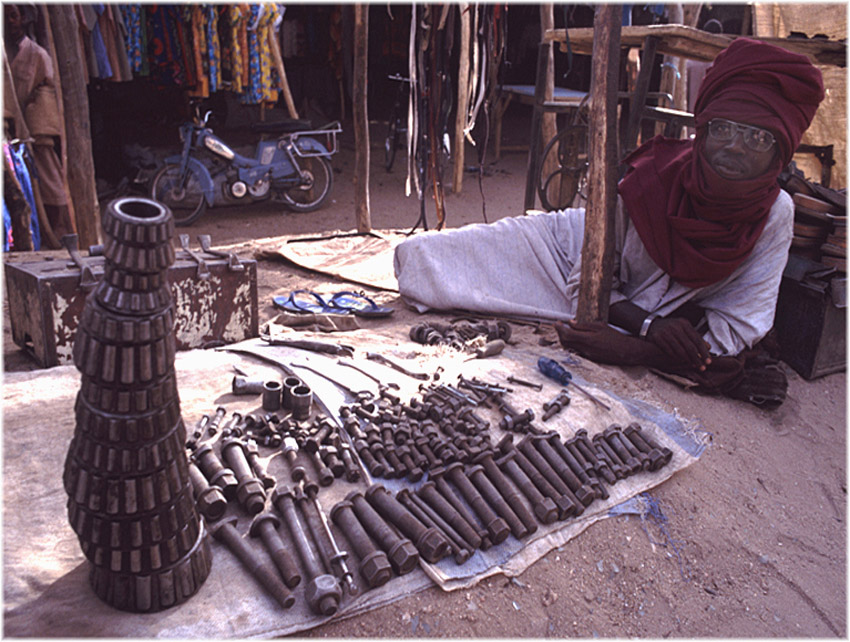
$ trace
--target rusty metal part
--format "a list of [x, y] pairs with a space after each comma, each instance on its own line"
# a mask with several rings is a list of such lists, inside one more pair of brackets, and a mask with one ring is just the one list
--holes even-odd
[[204, 234], [196, 236], [203, 252], [219, 257], [227, 259], [228, 263], [228, 270], [231, 271], [241, 272], [245, 270], [245, 267], [235, 253], [217, 250], [213, 249], [210, 235]]
[[374, 484], [365, 491], [364, 496], [380, 515], [397, 527], [403, 534], [413, 541], [422, 558], [429, 563], [436, 563], [444, 557], [449, 552], [448, 543], [444, 536], [435, 529], [427, 527], [415, 517], [383, 486], [379, 484]]
[[570, 404], [571, 398], [567, 390], [563, 388], [553, 399], [543, 404], [544, 414], [541, 420], [546, 421], [560, 412]]
[[210, 485], [207, 479], [195, 463], [189, 462], [189, 474], [192, 484], [197, 509], [208, 521], [215, 521], [221, 518], [227, 510], [227, 501], [220, 487]]
[[332, 507], [330, 511], [331, 520], [345, 533], [346, 538], [351, 544], [359, 560], [359, 567], [360, 573], [370, 588], [375, 588], [384, 584], [392, 578], [392, 568], [385, 552], [377, 548], [364, 529], [354, 512], [352, 503], [347, 500], [342, 500]]
[[84, 261], [82, 256], [79, 251], [78, 238], [77, 234], [67, 234], [62, 237], [60, 241], [63, 246], [68, 252], [72, 259], [73, 264], [80, 268], [81, 272], [79, 287], [84, 292], [89, 292], [97, 285], [98, 281], [94, 275], [89, 265]]
[[607, 461], [599, 457], [594, 446], [588, 438], [586, 429], [579, 429], [574, 436], [574, 442], [576, 447], [584, 457], [593, 467], [595, 472], [603, 478], [608, 485], [613, 485], [617, 480], [616, 476], [609, 466]]
[[584, 484], [565, 461], [554, 448], [551, 442], [551, 437], [557, 437], [557, 433], [553, 433], [548, 436], [542, 435], [529, 438], [538, 451], [575, 496], [584, 506], [588, 506], [596, 498], [596, 494], [589, 484]]
[[673, 455], [672, 450], [666, 447], [660, 447], [647, 433], [642, 430], [640, 425], [636, 423], [632, 423], [624, 429], [624, 433], [638, 449], [649, 455], [651, 463], [655, 460], [655, 464], [650, 466], [650, 470], [655, 470], [668, 464]]
[[510, 431], [514, 431], [528, 425], [535, 417], [534, 412], [529, 408], [522, 412], [519, 411], [514, 407], [502, 396], [498, 400], [499, 410], [505, 414], [499, 424], [500, 429]]
[[258, 395], [263, 393], [265, 381], [258, 379], [249, 379], [246, 377], [238, 375], [233, 376], [231, 390], [233, 395]]
[[370, 379], [379, 385], [379, 390], [381, 390], [381, 396], [387, 394], [385, 388], [391, 388], [397, 390], [399, 389], [399, 385], [394, 382], [385, 382], [352, 363], [342, 359], [337, 360], [337, 364], [353, 369]]
[[256, 476], [262, 483], [265, 489], [269, 489], [275, 486], [277, 480], [268, 473], [260, 458], [256, 442], [252, 439], [248, 439], [245, 444], [245, 450], [250, 467]]
[[291, 390], [291, 408], [294, 420], [303, 421], [309, 418], [311, 411], [313, 398], [312, 391], [307, 385], [303, 384], [296, 387]]
[[517, 491], [494, 461], [492, 450], [485, 450], [472, 459], [472, 463], [482, 465], [488, 478], [526, 528], [528, 534], [534, 533], [538, 528], [537, 521], [529, 508], [521, 497], [521, 493]]
[[510, 529], [505, 520], [498, 515], [494, 509], [467, 477], [462, 463], [456, 462], [446, 467], [445, 472], [453, 484], [460, 492], [481, 520], [493, 544], [498, 544], [504, 541], [510, 533]]
[[628, 470], [608, 443], [601, 434], [595, 434], [592, 439], [597, 456], [601, 459], [607, 461], [609, 467], [617, 479], [622, 479], [627, 476]]
[[397, 494], [396, 499], [418, 520], [427, 527], [434, 529], [441, 534], [446, 541], [451, 552], [455, 559], [456, 563], [461, 564], [468, 560], [471, 554], [469, 550], [460, 546], [436, 521], [417, 504], [412, 499], [413, 496], [409, 489], [403, 487]]
[[314, 545], [296, 508], [293, 491], [287, 486], [278, 485], [272, 493], [272, 502], [283, 517], [308, 579], [305, 589], [305, 598], [312, 612], [319, 615], [330, 616], [338, 611], [342, 595], [342, 591], [337, 578], [327, 572], [315, 550]]
[[546, 476], [511, 442], [510, 435], [506, 435], [497, 446], [497, 450], [504, 454], [514, 452], [514, 457], [510, 461], [516, 464], [525, 474], [539, 491], [554, 502], [558, 510], [558, 519], [566, 519], [577, 514], [580, 506], [578, 500], [561, 493], [551, 484]]
[[319, 485], [326, 487], [331, 485], [335, 479], [334, 475], [325, 464], [318, 451], [312, 453], [306, 453], [307, 459], [311, 462], [316, 473]]
[[470, 542], [466, 541], [460, 533], [455, 529], [433, 508], [421, 497], [412, 491], [408, 491], [407, 495], [412, 503], [418, 507], [424, 514], [430, 518], [433, 524], [437, 527], [449, 538], [456, 544], [460, 551], [454, 551], [455, 561], [459, 564], [463, 564], [470, 557], [474, 554], [475, 548]]
[[584, 504], [575, 495], [569, 487], [552, 467], [535, 446], [530, 437], [527, 437], [520, 440], [516, 447], [550, 484], [560, 496], [565, 496], [575, 504], [575, 516], [582, 514], [584, 510]]
[[190, 238], [188, 234], [179, 234], [178, 239], [181, 247], [189, 256], [193, 260], [198, 264], [197, 274], [197, 278], [201, 280], [209, 280], [211, 274], [205, 260], [197, 253], [189, 248]]
[[262, 559], [242, 537], [236, 529], [237, 518], [233, 516], [214, 525], [211, 529], [214, 538], [225, 543], [232, 552], [255, 578], [274, 598], [285, 609], [291, 608], [295, 602], [295, 597], [289, 589], [280, 579], [271, 564]]
[[428, 380], [430, 376], [426, 373], [416, 372], [410, 370], [381, 354], [374, 352], [367, 352], [365, 356], [369, 359], [390, 367], [410, 377], [420, 380]]
[[360, 492], [353, 492], [346, 496], [346, 500], [351, 502], [353, 510], [359, 521], [364, 528], [378, 543], [386, 553], [395, 573], [401, 575], [411, 572], [417, 567], [419, 560], [419, 552], [413, 543], [408, 538], [397, 535], [393, 530]]
[[586, 460], [578, 445], [578, 440], [574, 438], [565, 443], [561, 441], [560, 436], [555, 436], [550, 441], [553, 447], [572, 469], [575, 474], [579, 477], [583, 484], [589, 485], [600, 499], [607, 499], [609, 495], [604, 485], [599, 480], [593, 464]]
[[306, 475], [306, 470], [300, 462], [298, 457], [299, 449], [297, 441], [294, 437], [286, 436], [282, 442], [282, 451], [289, 467], [290, 471], [290, 477], [293, 482], [300, 482]]
[[515, 460], [518, 451], [512, 450], [493, 462], [500, 468], [503, 468], [507, 474], [519, 488], [523, 495], [529, 500], [537, 520], [544, 524], [551, 524], [562, 516], [553, 499], [543, 495]]
[[318, 489], [305, 493], [299, 493], [296, 488], [296, 501], [301, 507], [303, 514], [307, 516], [308, 524], [313, 533], [314, 541], [318, 543], [318, 547], [326, 561], [328, 567], [341, 579], [346, 590], [351, 597], [357, 597], [362, 592], [359, 584], [347, 564], [348, 553], [339, 547], [318, 498]]
[[225, 466], [213, 450], [212, 445], [208, 443], [200, 446], [193, 454], [193, 458], [211, 485], [216, 485], [220, 487], [224, 495], [228, 501], [236, 499], [238, 485], [238, 481], [232, 470]]
[[291, 589], [296, 587], [301, 582], [301, 575], [278, 531], [281, 522], [276, 514], [266, 511], [256, 515], [252, 521], [249, 532], [251, 537], [259, 537], [263, 542], [269, 555], [280, 573], [286, 586]]
[[282, 346], [291, 347], [324, 354], [328, 354], [344, 356], [352, 356], [354, 351], [352, 346], [327, 343], [321, 341], [298, 339], [286, 339], [279, 337], [273, 337], [267, 334], [260, 333], [260, 338], [271, 346]]
[[643, 470], [649, 470], [651, 465], [650, 457], [645, 453], [636, 447], [632, 441], [624, 433], [622, 429], [615, 431], [616, 437], [629, 454], [639, 462]]
[[306, 364], [294, 363], [290, 363], [291, 366], [307, 370], [329, 381], [341, 389], [352, 398], [359, 400], [368, 400], [374, 398], [374, 392], [367, 390], [355, 391], [344, 383]]
[[281, 408], [282, 387], [280, 382], [273, 380], [263, 382], [262, 403], [263, 409], [272, 412]]
[[604, 440], [618, 456], [625, 467], [629, 475], [639, 472], [642, 468], [641, 463], [627, 450], [625, 446], [619, 439], [619, 426], [613, 425], [603, 431], [602, 436]]
[[298, 377], [290, 375], [284, 378], [282, 386], [282, 406], [284, 409], [291, 410], [292, 406], [292, 390], [297, 387], [303, 384], [303, 381]]
[[[439, 467], [429, 471], [429, 479], [433, 484], [434, 493], [429, 489], [422, 493], [427, 483], [420, 489], [420, 495], [436, 508], [430, 499], [435, 499], [434, 492], [439, 495], [447, 502], [451, 505], [454, 510], [477, 534], [479, 541], [476, 547], [482, 547], [482, 542], [488, 535], [486, 528], [481, 525], [474, 512], [469, 510], [466, 505], [452, 488], [445, 477], [445, 468]], [[472, 538], [467, 541], [474, 541]]]
[[476, 488], [488, 504], [508, 525], [514, 537], [520, 539], [528, 535], [530, 531], [520, 519], [495, 486], [486, 475], [483, 465], [477, 464], [465, 469], [464, 473]]
[[252, 516], [263, 510], [266, 497], [265, 490], [262, 482], [254, 476], [253, 472], [246, 456], [243, 443], [238, 438], [228, 438], [222, 444], [222, 455], [233, 471], [238, 481], [237, 492], [237, 498], [239, 502]]
[[542, 384], [532, 382], [517, 378], [513, 376], [508, 376], [507, 380], [508, 382], [526, 387], [532, 388], [540, 392], [543, 388]]
[[331, 472], [335, 478], [340, 478], [345, 472], [345, 468], [339, 456], [339, 452], [335, 446], [329, 445], [323, 445], [319, 451], [319, 455], [326, 466]]

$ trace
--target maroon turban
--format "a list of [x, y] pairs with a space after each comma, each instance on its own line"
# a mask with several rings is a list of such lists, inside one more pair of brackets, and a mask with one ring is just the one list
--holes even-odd
[[[824, 95], [821, 73], [806, 57], [769, 44], [740, 37], [716, 57], [700, 87], [695, 104], [696, 136], [694, 142], [666, 139], [659, 136], [648, 141], [625, 159], [629, 169], [618, 187], [627, 211], [652, 260], [677, 282], [689, 287], [703, 287], [725, 279], [749, 256], [766, 223], [769, 212], [780, 190], [776, 177], [790, 160]], [[702, 151], [709, 121], [714, 118], [725, 118], [767, 129], [775, 135], [780, 151], [766, 174], [747, 180], [728, 180], [719, 176], [703, 158]]]

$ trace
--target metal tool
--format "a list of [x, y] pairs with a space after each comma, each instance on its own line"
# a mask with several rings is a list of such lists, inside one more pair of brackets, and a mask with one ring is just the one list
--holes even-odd
[[380, 388], [381, 386], [398, 390], [399, 386], [397, 383], [393, 382], [386, 383], [352, 363], [340, 359], [337, 360], [337, 364], [348, 367], [357, 371], [378, 384]]
[[366, 352], [366, 358], [388, 366], [410, 377], [421, 380], [428, 380], [430, 375], [420, 372], [414, 372], [409, 370], [403, 366], [378, 353], [372, 352]]
[[341, 382], [310, 366], [305, 364], [295, 363], [290, 363], [291, 367], [302, 368], [308, 370], [326, 379], [340, 388], [350, 396], [358, 400], [369, 400], [375, 397], [373, 392], [368, 390], [356, 391]]
[[551, 358], [541, 357], [538, 360], [538, 369], [546, 376], [557, 381], [565, 387], [571, 385], [581, 392], [596, 404], [610, 411], [611, 407], [606, 404], [579, 385], [572, 380], [572, 374]]
[[198, 254], [191, 250], [189, 246], [190, 242], [190, 238], [188, 234], [180, 234], [178, 237], [181, 247], [189, 256], [192, 259], [198, 264], [197, 277], [202, 280], [208, 280], [211, 274], [204, 259]]
[[205, 253], [224, 258], [228, 260], [228, 269], [231, 271], [244, 271], [245, 267], [238, 258], [235, 253], [216, 250], [212, 249], [211, 239], [210, 235], [202, 234], [197, 237], [202, 249]]
[[291, 339], [274, 338], [269, 334], [264, 334], [260, 333], [260, 338], [271, 346], [282, 346], [291, 347], [321, 353], [352, 357], [355, 348], [345, 345], [327, 343], [313, 340]]

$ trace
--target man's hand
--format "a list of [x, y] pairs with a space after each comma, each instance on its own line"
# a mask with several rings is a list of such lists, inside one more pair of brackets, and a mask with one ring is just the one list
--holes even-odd
[[700, 371], [704, 371], [711, 362], [709, 346], [686, 318], [670, 318], [658, 317], [652, 321], [646, 339], [655, 345], [678, 364], [685, 366], [691, 366]]
[[643, 363], [645, 341], [619, 332], [603, 322], [580, 322], [573, 320], [569, 320], [566, 325], [557, 321], [554, 326], [559, 338], [561, 345], [565, 348], [574, 350], [583, 356], [597, 362], [621, 365], [635, 365]]

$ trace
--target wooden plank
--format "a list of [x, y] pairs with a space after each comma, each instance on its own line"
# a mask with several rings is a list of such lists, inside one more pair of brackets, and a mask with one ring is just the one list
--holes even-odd
[[368, 20], [369, 4], [356, 4], [354, 8], [354, 50], [352, 111], [355, 140], [355, 164], [354, 171], [355, 203], [358, 233], [372, 232], [369, 197], [370, 135], [369, 137], [367, 100]]
[[617, 164], [616, 113], [622, 5], [602, 4], [597, 7], [594, 19], [592, 60], [591, 99], [589, 126], [588, 202], [586, 210], [580, 285], [576, 316], [577, 321], [607, 321], [613, 265], [614, 210], [616, 206]]
[[[658, 52], [706, 62], [712, 62], [717, 54], [738, 37], [726, 34], [714, 34], [684, 25], [652, 25], [644, 26], [621, 27], [621, 47], [640, 47], [645, 38], [650, 35], [659, 37]], [[846, 66], [846, 44], [837, 41], [794, 38], [781, 38], [746, 36], [808, 56], [812, 62], [827, 65]], [[549, 42], [561, 43], [563, 51], [568, 37], [573, 53], [591, 54], [593, 46], [593, 28], [574, 28], [569, 30], [561, 29], [553, 29], [544, 34], [544, 39]]]

